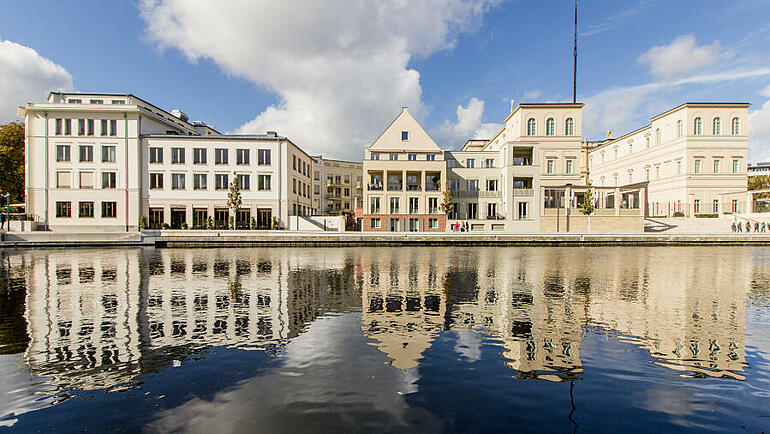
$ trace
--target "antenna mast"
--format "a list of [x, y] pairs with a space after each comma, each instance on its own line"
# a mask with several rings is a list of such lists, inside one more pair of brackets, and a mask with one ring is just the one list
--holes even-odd
[[574, 34], [574, 42], [573, 65], [573, 104], [576, 103], [576, 89], [577, 67], [577, 48], [578, 50], [577, 41], [577, 36], [578, 14], [578, 2], [579, 1], [575, 0], [575, 11]]

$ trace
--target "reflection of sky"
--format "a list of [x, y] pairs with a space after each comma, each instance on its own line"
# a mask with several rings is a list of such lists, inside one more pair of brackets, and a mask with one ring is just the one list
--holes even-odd
[[44, 397], [43, 393], [49, 392], [54, 388], [40, 385], [41, 378], [30, 374], [24, 369], [24, 358], [19, 355], [0, 355], [0, 370], [3, 374], [0, 383], [0, 417], [4, 416], [0, 421], [0, 427], [13, 425], [17, 420], [14, 416], [49, 406], [53, 399]]

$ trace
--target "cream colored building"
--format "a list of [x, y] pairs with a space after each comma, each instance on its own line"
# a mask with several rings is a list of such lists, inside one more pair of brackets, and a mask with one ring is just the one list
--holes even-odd
[[326, 215], [334, 215], [353, 214], [355, 210], [363, 202], [363, 164], [359, 162], [325, 159], [321, 156], [316, 156], [314, 160], [314, 192], [313, 206], [315, 214]]
[[616, 138], [593, 144], [588, 154], [589, 180], [595, 186], [619, 186], [645, 184], [647, 193], [646, 212], [647, 216], [692, 216], [700, 214], [746, 213], [746, 201], [733, 195], [723, 199], [722, 195], [745, 192], [747, 188], [748, 130], [748, 103], [685, 103], [652, 118], [649, 125]]
[[275, 133], [255, 136], [239, 136], [223, 135], [201, 122], [188, 122], [187, 115], [175, 110], [171, 114], [131, 94], [52, 93], [46, 102], [31, 103], [19, 109], [18, 114], [25, 118], [25, 184], [27, 213], [33, 216], [40, 229], [58, 231], [128, 231], [137, 229], [142, 217], [150, 227], [192, 225], [204, 218], [224, 220], [222, 209], [226, 207], [227, 189], [218, 188], [218, 182], [238, 177], [250, 186], [243, 188], [243, 210], [237, 214], [246, 221], [254, 217], [262, 228], [270, 228], [274, 217], [280, 227], [288, 227], [288, 216], [310, 214], [312, 205], [312, 159], [288, 139]]

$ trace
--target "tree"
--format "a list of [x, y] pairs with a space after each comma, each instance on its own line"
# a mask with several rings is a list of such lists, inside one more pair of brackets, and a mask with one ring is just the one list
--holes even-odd
[[590, 215], [594, 213], [595, 207], [594, 202], [593, 195], [590, 183], [589, 182], [588, 187], [585, 193], [584, 202], [580, 208], [581, 213], [585, 215]]
[[10, 193], [12, 202], [16, 203], [24, 201], [24, 136], [25, 133], [24, 124], [20, 122], [11, 122], [0, 126], [0, 174], [0, 193], [4, 194]]
[[232, 181], [229, 186], [228, 199], [227, 205], [230, 210], [230, 230], [235, 229], [235, 217], [242, 204], [242, 200], [241, 195], [239, 189], [239, 185], [237, 176], [234, 176]]
[[450, 190], [447, 185], [443, 193], [442, 203], [439, 205], [439, 209], [443, 211], [444, 213], [448, 215], [452, 213], [454, 208], [452, 201], [452, 195]]

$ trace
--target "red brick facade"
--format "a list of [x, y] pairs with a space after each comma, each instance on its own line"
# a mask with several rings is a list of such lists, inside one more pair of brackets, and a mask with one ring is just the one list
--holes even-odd
[[[422, 232], [446, 232], [447, 215], [443, 214], [416, 215], [390, 214], [365, 214], [360, 217], [362, 217], [362, 230], [365, 232], [390, 232], [390, 219], [395, 218], [400, 219], [400, 228], [399, 232], [408, 232], [411, 218], [420, 220], [419, 227]], [[429, 219], [437, 219], [438, 227], [435, 229], [429, 229]], [[380, 228], [372, 228], [372, 219], [380, 219]]]

